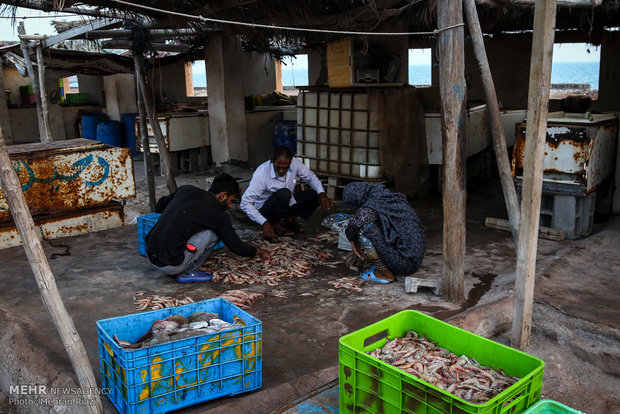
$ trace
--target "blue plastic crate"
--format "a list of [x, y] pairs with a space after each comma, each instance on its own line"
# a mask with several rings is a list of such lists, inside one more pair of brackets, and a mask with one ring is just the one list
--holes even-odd
[[[173, 410], [222, 397], [256, 390], [262, 386], [262, 322], [225, 299], [217, 298], [197, 303], [97, 321], [98, 345], [102, 387], [110, 390], [108, 396], [120, 414], [149, 413], [159, 413]], [[187, 338], [136, 350], [124, 350], [112, 339], [115, 333], [119, 339], [135, 341], [151, 328], [154, 321], [163, 319], [174, 314], [188, 316], [197, 311], [218, 313], [223, 320], [233, 323], [233, 316], [237, 316], [244, 320], [246, 325], [242, 328]]]
[[146, 257], [146, 246], [145, 237], [155, 225], [159, 219], [159, 217], [162, 215], [158, 213], [152, 213], [137, 217], [137, 226], [138, 248], [140, 254]]
[[[162, 215], [158, 213], [150, 213], [137, 218], [137, 223], [138, 247], [139, 253], [144, 256], [146, 256], [146, 246], [145, 237], [155, 225], [159, 219], [159, 217]], [[220, 241], [214, 246], [213, 251], [224, 247], [224, 243]]]

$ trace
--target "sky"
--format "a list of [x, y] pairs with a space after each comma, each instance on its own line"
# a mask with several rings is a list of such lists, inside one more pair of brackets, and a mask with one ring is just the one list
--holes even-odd
[[[80, 16], [74, 16], [64, 13], [45, 13], [23, 8], [18, 8], [15, 16], [20, 17], [28, 16], [30, 18], [17, 20], [15, 26], [12, 26], [10, 16], [5, 13], [0, 17], [0, 40], [5, 41], [19, 41], [17, 29], [20, 20], [24, 22], [26, 33], [30, 35], [34, 34], [49, 35], [53, 35], [57, 34], [54, 28], [51, 24], [51, 20], [79, 20]], [[31, 18], [34, 16], [42, 16], [45, 18]]]

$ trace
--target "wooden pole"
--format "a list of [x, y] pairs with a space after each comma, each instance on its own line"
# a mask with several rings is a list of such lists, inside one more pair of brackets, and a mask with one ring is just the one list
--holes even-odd
[[42, 46], [39, 44], [36, 48], [36, 52], [38, 68], [39, 83], [39, 87], [41, 99], [41, 110], [42, 116], [46, 137], [46, 142], [53, 141], [53, 135], [50, 128], [49, 113], [48, 104], [46, 95], [45, 78], [45, 68], [43, 60]]
[[[39, 288], [43, 302], [51, 316], [72, 364], [82, 389], [94, 389], [98, 386], [83, 344], [67, 311], [58, 292], [56, 284], [44, 251], [35, 229], [34, 223], [21, 188], [21, 184], [15, 172], [6, 147], [3, 133], [0, 129], [0, 183], [19, 233], [32, 270]], [[84, 393], [83, 398], [90, 400], [89, 408], [91, 413], [103, 413], [102, 404], [98, 393]]]
[[150, 211], [154, 213], [156, 204], [156, 192], [154, 180], [154, 171], [152, 155], [150, 152], [150, 146], [148, 136], [146, 121], [146, 113], [142, 95], [137, 78], [141, 75], [140, 74], [136, 65], [135, 70], [136, 84], [137, 104], [140, 120], [140, 141], [143, 152], [145, 172], [148, 190]]
[[463, 0], [463, 6], [474, 49], [474, 53], [478, 64], [484, 89], [494, 147], [502, 188], [510, 223], [515, 246], [518, 246], [518, 232], [520, 215], [517, 195], [512, 177], [506, 142], [502, 124], [497, 96], [485, 49], [484, 42], [475, 3], [475, 0]]
[[[23, 40], [20, 40], [20, 45], [24, 58], [24, 60], [33, 91], [35, 99], [37, 111], [36, 110], [39, 128], [40, 140], [42, 142], [49, 142], [45, 128], [43, 116], [40, 110], [41, 106], [41, 100], [36, 75], [29, 54], [29, 48], [27, 42]], [[23, 22], [19, 22], [18, 33], [21, 35], [25, 35], [25, 30]]]
[[438, 0], [436, 6], [438, 26], [439, 78], [440, 84], [443, 157], [443, 245], [442, 286], [443, 298], [454, 303], [464, 303], [464, 268], [466, 229], [465, 223], [466, 217], [465, 160], [466, 85], [464, 74], [464, 36], [462, 6], [461, 1], [445, 0]]
[[536, 261], [542, 182], [544, 150], [547, 122], [556, 12], [556, 0], [537, 0], [535, 7], [528, 98], [524, 159], [521, 216], [519, 228], [519, 244], [517, 250], [517, 261], [515, 295], [511, 345], [522, 349], [528, 344], [530, 336]]
[[[172, 193], [177, 190], [176, 182], [174, 177], [169, 153], [164, 140], [162, 132], [153, 107], [149, 106], [149, 101], [147, 97], [144, 76], [144, 71], [142, 61], [142, 57], [135, 53], [133, 54], [136, 71], [138, 75], [136, 80], [142, 97], [142, 101], [146, 110], [149, 121], [155, 137], [159, 152], [160, 160], [165, 171], [167, 187], [170, 193]], [[141, 117], [141, 123], [143, 120]]]

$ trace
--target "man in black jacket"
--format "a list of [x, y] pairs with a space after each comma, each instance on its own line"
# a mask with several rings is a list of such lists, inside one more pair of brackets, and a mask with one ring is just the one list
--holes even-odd
[[243, 242], [234, 231], [230, 218], [226, 213], [239, 193], [239, 186], [236, 180], [228, 174], [221, 174], [215, 178], [208, 192], [191, 185], [182, 186], [172, 194], [163, 197], [157, 202], [155, 211], [162, 214], [157, 223], [145, 238], [147, 253], [150, 262], [159, 270], [169, 275], [176, 275], [177, 281], [182, 283], [207, 281], [211, 279], [211, 275], [198, 270], [220, 239], [233, 252], [245, 257], [268, 258], [270, 253]]

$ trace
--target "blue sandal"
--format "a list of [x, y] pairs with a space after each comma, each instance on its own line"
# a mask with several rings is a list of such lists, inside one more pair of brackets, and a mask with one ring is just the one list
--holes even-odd
[[188, 274], [179, 274], [176, 278], [177, 282], [184, 283], [199, 282], [203, 282], [212, 280], [213, 274], [200, 271], [196, 271]]
[[367, 272], [364, 272], [360, 274], [360, 278], [367, 281], [383, 284], [388, 284], [392, 282], [384, 279], [377, 278], [374, 272], [376, 268], [376, 266], [372, 266]]

